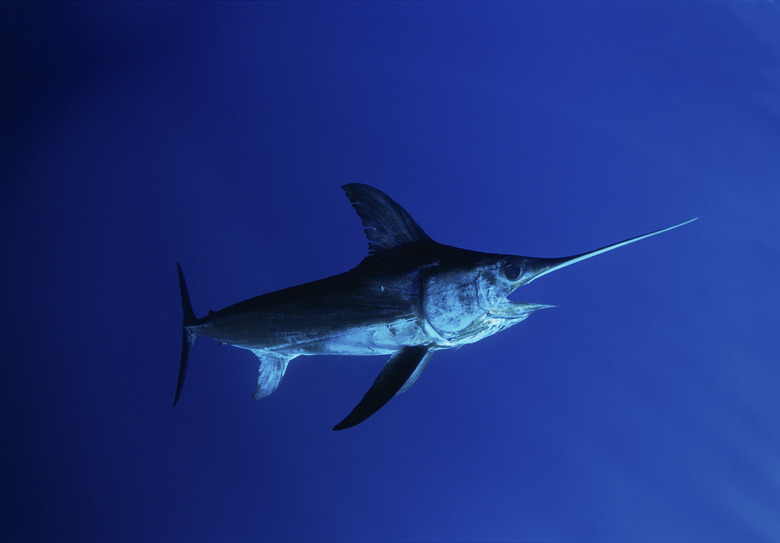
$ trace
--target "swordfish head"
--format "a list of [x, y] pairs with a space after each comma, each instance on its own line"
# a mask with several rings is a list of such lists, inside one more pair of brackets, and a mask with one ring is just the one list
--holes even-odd
[[439, 347], [452, 347], [475, 342], [505, 329], [524, 320], [535, 311], [553, 306], [544, 304], [516, 302], [506, 298], [515, 290], [546, 274], [615, 249], [682, 226], [697, 219], [693, 219], [676, 225], [631, 238], [580, 254], [557, 258], [541, 258], [522, 256], [479, 253], [440, 245], [439, 251], [444, 255], [423, 279], [423, 308], [431, 337], [436, 338]]
[[506, 299], [513, 291], [543, 275], [612, 250], [685, 225], [696, 219], [611, 244], [585, 253], [559, 258], [542, 258], [477, 252], [444, 245], [433, 241], [414, 220], [408, 212], [382, 192], [367, 185], [352, 183], [343, 187], [361, 219], [369, 242], [369, 255], [360, 265], [376, 265], [388, 269], [394, 267], [389, 263], [400, 260], [413, 263], [412, 267], [419, 283], [423, 317], [422, 324], [429, 338], [431, 348], [449, 348], [476, 342], [522, 321], [535, 311], [554, 306], [542, 304], [514, 302]]

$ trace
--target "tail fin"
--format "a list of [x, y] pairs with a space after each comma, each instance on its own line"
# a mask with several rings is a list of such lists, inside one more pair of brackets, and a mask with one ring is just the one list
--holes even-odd
[[194, 314], [191, 304], [184, 276], [181, 267], [177, 261], [178, 274], [183, 313], [183, 336], [179, 371], [176, 391], [173, 406], [178, 402], [183, 386], [187, 370], [189, 354], [196, 337], [188, 328], [188, 327], [197, 323], [197, 319]]

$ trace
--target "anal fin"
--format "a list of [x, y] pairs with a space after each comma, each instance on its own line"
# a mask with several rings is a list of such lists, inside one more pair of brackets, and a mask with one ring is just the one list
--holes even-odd
[[272, 351], [258, 350], [251, 350], [260, 360], [260, 365], [258, 371], [257, 385], [253, 394], [253, 399], [258, 400], [263, 398], [271, 394], [277, 389], [286, 370], [289, 362], [295, 356], [283, 355]]

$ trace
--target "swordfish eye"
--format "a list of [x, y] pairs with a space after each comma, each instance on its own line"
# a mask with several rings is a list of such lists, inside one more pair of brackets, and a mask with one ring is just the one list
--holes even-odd
[[506, 262], [502, 267], [503, 275], [510, 281], [515, 281], [521, 276], [524, 271], [522, 265], [518, 264], [514, 262]]

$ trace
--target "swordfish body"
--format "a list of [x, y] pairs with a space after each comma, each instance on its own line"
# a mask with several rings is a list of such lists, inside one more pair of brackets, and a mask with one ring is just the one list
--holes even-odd
[[405, 391], [418, 379], [434, 352], [473, 343], [525, 320], [532, 312], [554, 306], [507, 300], [508, 294], [542, 275], [597, 255], [687, 224], [695, 219], [577, 255], [559, 258], [539, 258], [471, 251], [434, 242], [402, 207], [375, 187], [354, 183], [342, 186], [361, 220], [369, 243], [369, 254], [358, 266], [342, 274], [258, 296], [196, 319], [180, 265], [178, 271], [183, 310], [183, 343], [174, 406], [179, 400], [186, 374], [191, 347], [198, 335], [254, 352], [260, 362], [254, 400], [266, 397], [277, 389], [291, 359], [306, 355], [391, 355], [372, 386], [350, 414], [332, 429], [339, 430], [352, 427], [367, 419], [395, 396]]

